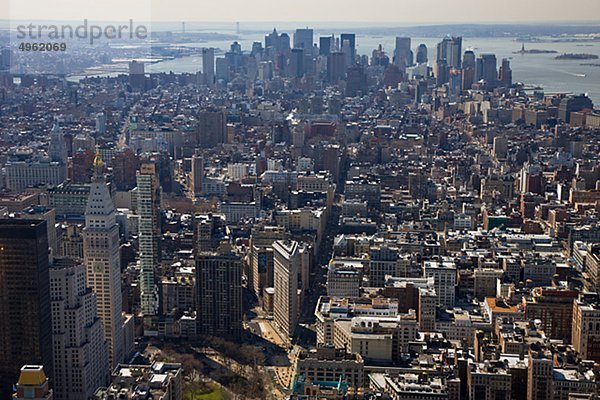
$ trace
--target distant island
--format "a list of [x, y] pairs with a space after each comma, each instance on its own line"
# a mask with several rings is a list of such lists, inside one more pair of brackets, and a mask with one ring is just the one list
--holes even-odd
[[522, 47], [519, 51], [512, 52], [514, 53], [512, 54], [552, 54], [559, 53], [555, 50], [551, 50], [533, 49], [525, 49], [525, 46], [523, 42]]
[[566, 53], [555, 57], [555, 59], [560, 60], [587, 60], [596, 59], [600, 58], [598, 56], [593, 54], [579, 53]]
[[581, 63], [580, 66], [585, 66], [600, 67], [600, 63]]
[[522, 50], [513, 52], [513, 54], [553, 54], [558, 53], [558, 51], [552, 50], [532, 49], [528, 49], [530, 50]]

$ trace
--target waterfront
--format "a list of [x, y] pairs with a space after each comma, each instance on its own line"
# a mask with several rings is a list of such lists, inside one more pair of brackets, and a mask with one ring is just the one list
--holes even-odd
[[[513, 80], [532, 86], [541, 86], [546, 93], [566, 92], [575, 94], [586, 93], [595, 103], [600, 104], [600, 68], [580, 60], [556, 60], [556, 54], [514, 54], [522, 48], [516, 36], [499, 38], [481, 37], [463, 37], [463, 50], [473, 49], [476, 54], [495, 53], [499, 64], [503, 58], [510, 58], [513, 74]], [[549, 38], [540, 38], [548, 41], [524, 44], [527, 49], [554, 50], [559, 54], [568, 53], [587, 53], [600, 55], [600, 41], [591, 41], [583, 43], [569, 42], [551, 42]], [[371, 55], [372, 51], [380, 44], [391, 58], [395, 41], [395, 34], [370, 33], [365, 29], [360, 29], [356, 35], [357, 54]], [[201, 71], [202, 60], [200, 54], [163, 61], [147, 66], [146, 72], [158, 72], [191, 73]], [[251, 30], [237, 32], [231, 29], [223, 29], [225, 26], [215, 26], [215, 33], [236, 35], [244, 51], [250, 51], [253, 42], [258, 41], [264, 42], [264, 35], [272, 31], [273, 25], [262, 24], [253, 26]], [[436, 45], [443, 37], [412, 37], [412, 46], [414, 53], [421, 42], [428, 47], [430, 65], [432, 65], [435, 55]], [[185, 46], [196, 47], [213, 47], [222, 51], [217, 52], [217, 57], [229, 48], [232, 40], [211, 40], [199, 43], [186, 43]], [[344, 31], [353, 32], [352, 28], [337, 27], [333, 29], [315, 29], [314, 36], [316, 42], [319, 36], [329, 35], [333, 32], [337, 36]], [[287, 32], [293, 40], [293, 29], [285, 25], [285, 29], [278, 29], [279, 32]], [[77, 80], [82, 76], [72, 76], [69, 80]]]

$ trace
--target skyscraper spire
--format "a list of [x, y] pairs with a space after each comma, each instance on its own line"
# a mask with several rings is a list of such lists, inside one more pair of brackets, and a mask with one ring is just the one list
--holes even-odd
[[122, 308], [121, 278], [119, 244], [119, 229], [116, 219], [116, 213], [103, 171], [103, 162], [98, 151], [94, 160], [94, 174], [91, 185], [89, 197], [85, 214], [86, 224], [83, 232], [84, 240], [84, 257], [87, 273], [87, 284], [96, 294], [97, 300], [98, 315], [103, 322], [105, 337], [108, 343], [111, 368], [123, 361], [126, 352], [123, 331], [124, 320], [121, 312]]
[[98, 179], [103, 179], [104, 171], [104, 163], [101, 157], [99, 145], [96, 145], [96, 151], [95, 156], [93, 161], [93, 165], [94, 173], [93, 178], [97, 180]]

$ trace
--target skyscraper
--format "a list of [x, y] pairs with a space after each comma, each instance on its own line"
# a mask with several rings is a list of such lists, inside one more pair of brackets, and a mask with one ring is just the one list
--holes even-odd
[[101, 111], [101, 113], [96, 114], [96, 118], [95, 122], [96, 126], [96, 130], [100, 135], [104, 135], [106, 132], [107, 117], [105, 113]]
[[291, 52], [289, 60], [288, 75], [291, 77], [302, 77], [304, 74], [304, 56], [305, 50], [302, 48], [293, 48]]
[[275, 290], [273, 302], [274, 312], [274, 320], [280, 330], [289, 337], [294, 336], [298, 321], [298, 304], [299, 300], [298, 291], [300, 287], [299, 282], [299, 274], [301, 266], [301, 256], [299, 243], [295, 241], [287, 241], [279, 240], [273, 243], [274, 259], [274, 286]]
[[502, 87], [508, 87], [512, 86], [512, 71], [510, 65], [510, 61], [506, 58], [502, 60], [501, 66], [499, 70], [499, 82]]
[[355, 96], [361, 93], [366, 93], [368, 88], [367, 77], [363, 67], [359, 63], [348, 68], [347, 75], [346, 96]]
[[153, 318], [158, 315], [159, 305], [158, 288], [156, 282], [155, 272], [159, 263], [159, 239], [160, 231], [159, 224], [160, 190], [156, 168], [156, 164], [150, 162], [141, 164], [137, 177], [138, 199], [137, 205], [139, 218], [138, 228], [139, 263], [140, 267], [140, 275], [139, 279], [141, 303], [141, 313], [145, 317], [144, 324], [149, 328], [153, 323]]
[[427, 63], [428, 61], [428, 50], [426, 45], [425, 44], [421, 44], [418, 46], [416, 58], [416, 63], [419, 64]]
[[438, 43], [437, 48], [437, 60], [446, 60], [448, 67], [453, 68], [460, 69], [462, 64], [461, 62], [462, 48], [462, 37], [456, 37], [446, 36], [442, 41]]
[[204, 161], [201, 155], [196, 154], [192, 156], [191, 171], [191, 191], [194, 196], [202, 196], [202, 188], [204, 172]]
[[462, 37], [452, 37], [452, 39], [447, 43], [448, 47], [447, 52], [447, 62], [450, 68], [460, 69], [462, 65], [461, 59], [462, 53]]
[[279, 39], [279, 35], [275, 27], [272, 32], [266, 35], [265, 36], [265, 48], [266, 48], [268, 52], [270, 48], [276, 48], [278, 39]]
[[426, 94], [427, 90], [427, 81], [423, 80], [419, 80], [416, 86], [415, 91], [415, 103], [419, 105], [422, 101], [424, 95]]
[[593, 103], [591, 99], [584, 94], [579, 94], [581, 95], [569, 96], [564, 98], [560, 101], [558, 113], [558, 118], [565, 122], [568, 123], [570, 122], [571, 113], [579, 111], [586, 109], [593, 109]]
[[476, 61], [474, 52], [471, 50], [467, 50], [464, 54], [463, 59], [462, 90], [469, 90], [472, 86], [475, 81], [476, 75]]
[[226, 142], [226, 116], [224, 112], [220, 110], [216, 110], [204, 110], [199, 112], [198, 119], [198, 124], [196, 130], [198, 145], [204, 148], [211, 148]]
[[123, 331], [121, 277], [119, 243], [119, 229], [116, 219], [116, 212], [106, 182], [103, 172], [103, 162], [98, 152], [94, 161], [94, 171], [85, 215], [86, 223], [82, 234], [84, 239], [83, 250], [86, 269], [87, 286], [93, 290], [97, 298], [97, 310], [104, 327], [104, 335], [108, 345], [109, 357], [111, 368], [122, 362], [126, 354]]
[[216, 64], [215, 68], [216, 74], [216, 78], [217, 80], [221, 80], [227, 82], [229, 81], [231, 73], [231, 67], [227, 58], [226, 58], [221, 57], [216, 59]]
[[61, 128], [60, 127], [58, 119], [55, 118], [53, 126], [50, 134], [49, 153], [49, 157], [50, 161], [60, 163], [66, 166], [67, 158], [67, 149], [65, 139]]
[[498, 75], [497, 70], [497, 62], [495, 54], [482, 54], [477, 58], [476, 65], [476, 81], [483, 80], [487, 83], [489, 88], [494, 88], [497, 84], [497, 79]]
[[90, 398], [98, 387], [106, 385], [110, 372], [109, 368], [108, 347], [104, 337], [102, 324], [97, 314], [97, 306], [96, 295], [86, 287], [85, 266], [72, 259], [62, 258], [54, 259], [50, 272], [50, 295], [51, 299], [54, 365], [53, 386], [56, 399]]
[[268, 226], [253, 226], [250, 247], [251, 251], [250, 256], [250, 285], [253, 289], [257, 297], [262, 297], [264, 287], [273, 287], [273, 252], [272, 245], [274, 241], [284, 239], [286, 230], [280, 227]]
[[346, 56], [347, 61], [346, 65], [349, 66], [355, 64], [356, 54], [356, 35], [349, 33], [342, 33], [340, 36], [340, 40], [342, 52], [347, 53], [347, 58]]
[[327, 36], [323, 37], [320, 37], [319, 42], [319, 55], [326, 56], [330, 54], [333, 49], [333, 44], [334, 39], [333, 36]]
[[11, 219], [1, 219], [0, 224], [0, 398], [10, 398], [12, 385], [17, 381], [20, 369], [24, 364], [31, 363], [43, 365], [50, 376], [52, 376], [52, 343], [48, 248], [46, 221]]
[[436, 83], [438, 86], [448, 82], [449, 80], [449, 69], [447, 63], [445, 59], [439, 59], [437, 60], [436, 60], [434, 72], [436, 79]]
[[328, 82], [334, 84], [343, 79], [345, 74], [346, 68], [344, 53], [338, 52], [333, 52], [328, 55], [327, 60], [327, 78]]
[[112, 181], [115, 185], [117, 190], [124, 191], [128, 191], [136, 187], [136, 172], [139, 167], [139, 157], [129, 148], [125, 148], [120, 151], [116, 152], [112, 160]]
[[202, 48], [202, 71], [204, 80], [204, 84], [210, 87], [214, 84], [215, 76], [215, 61], [214, 48]]
[[411, 49], [411, 38], [407, 37], [396, 37], [395, 41], [394, 60], [394, 64], [401, 68], [402, 72], [408, 66], [412, 65], [413, 61], [413, 57]]
[[312, 51], [313, 45], [313, 36], [314, 34], [313, 29], [306, 28], [302, 29], [296, 29], [294, 36], [294, 48], [300, 48], [304, 49], [308, 52]]
[[132, 88], [140, 90], [143, 90], [145, 86], [145, 66], [143, 62], [139, 62], [134, 60], [129, 63], [129, 81]]
[[240, 257], [232, 252], [231, 245], [224, 239], [216, 252], [199, 252], [196, 257], [197, 313], [197, 330], [199, 334], [228, 338], [234, 340], [240, 340], [242, 332], [242, 265]]

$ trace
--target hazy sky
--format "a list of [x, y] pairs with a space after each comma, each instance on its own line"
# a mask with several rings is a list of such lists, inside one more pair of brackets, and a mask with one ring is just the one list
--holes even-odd
[[39, 20], [80, 20], [85, 19], [101, 21], [137, 20], [172, 21], [312, 21], [351, 21], [397, 23], [407, 24], [457, 22], [522, 22], [545, 21], [600, 21], [600, 0], [385, 0], [216, 0], [212, 1], [204, 0], [0, 0], [0, 19]]

